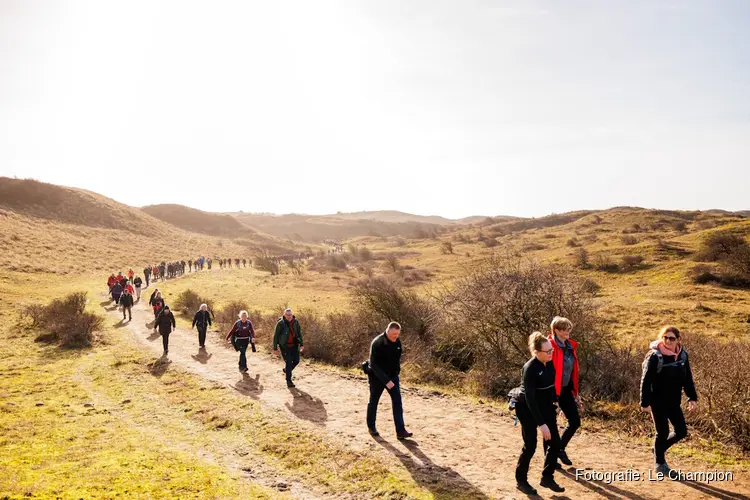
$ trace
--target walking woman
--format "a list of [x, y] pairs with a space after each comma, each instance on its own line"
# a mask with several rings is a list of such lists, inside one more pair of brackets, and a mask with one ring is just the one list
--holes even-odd
[[255, 334], [252, 322], [248, 319], [248, 315], [247, 311], [243, 310], [239, 313], [239, 320], [234, 325], [226, 337], [226, 341], [232, 343], [236, 350], [240, 352], [239, 361], [239, 370], [244, 373], [248, 371], [246, 353], [249, 343], [255, 344]]
[[207, 304], [203, 303], [200, 307], [199, 310], [195, 313], [191, 329], [198, 325], [198, 331], [199, 347], [203, 348], [205, 345], [206, 335], [208, 326], [212, 325], [210, 314], [207, 308]]
[[545, 457], [540, 485], [556, 492], [564, 492], [564, 488], [555, 482], [554, 477], [560, 445], [560, 439], [556, 422], [556, 412], [557, 396], [555, 390], [555, 369], [551, 361], [554, 350], [549, 340], [541, 332], [535, 332], [530, 335], [528, 342], [532, 357], [523, 367], [522, 374], [523, 381], [521, 393], [516, 408], [516, 415], [522, 426], [523, 446], [517, 465], [515, 473], [518, 489], [526, 494], [535, 495], [537, 490], [528, 483], [528, 473], [529, 465], [537, 446], [537, 429], [541, 432], [544, 440], [549, 442], [548, 452]]
[[163, 341], [164, 355], [168, 354], [169, 335], [176, 326], [175, 318], [169, 307], [165, 305], [163, 309], [159, 313], [156, 319], [156, 324], [162, 337]]
[[[655, 437], [653, 447], [655, 470], [669, 477], [670, 469], [665, 458], [666, 451], [673, 445], [687, 436], [687, 428], [681, 406], [682, 393], [683, 389], [689, 401], [689, 410], [693, 411], [697, 404], [697, 395], [687, 353], [680, 343], [680, 332], [675, 326], [665, 326], [660, 331], [657, 339], [650, 344], [650, 350], [644, 361], [641, 383], [641, 407], [643, 411], [651, 413], [655, 428]], [[669, 422], [671, 422], [674, 430], [669, 433]]]
[[[572, 323], [567, 318], [556, 316], [551, 323], [551, 333], [548, 338], [554, 351], [552, 358], [552, 362], [555, 369], [555, 391], [558, 398], [558, 404], [567, 421], [567, 425], [561, 437], [560, 450], [558, 456], [560, 461], [567, 466], [573, 465], [565, 450], [567, 445], [581, 424], [579, 412], [583, 408], [580, 397], [578, 385], [579, 365], [577, 353], [578, 343], [570, 338], [573, 327]], [[546, 451], [548, 442], [543, 444]]]

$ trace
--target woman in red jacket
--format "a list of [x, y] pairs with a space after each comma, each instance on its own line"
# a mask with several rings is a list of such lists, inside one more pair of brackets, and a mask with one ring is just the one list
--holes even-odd
[[579, 374], [579, 363], [577, 353], [578, 343], [570, 338], [573, 327], [572, 323], [567, 318], [556, 316], [551, 323], [551, 333], [548, 338], [554, 350], [552, 360], [555, 371], [555, 389], [558, 399], [560, 409], [564, 414], [568, 423], [561, 437], [561, 442], [558, 457], [562, 463], [569, 466], [573, 464], [565, 451], [567, 445], [581, 424], [579, 412], [583, 409], [579, 392], [578, 378]]

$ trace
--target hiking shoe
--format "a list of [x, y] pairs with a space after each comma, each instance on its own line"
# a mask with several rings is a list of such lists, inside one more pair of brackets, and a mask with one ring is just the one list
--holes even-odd
[[664, 477], [669, 477], [669, 472], [670, 474], [671, 469], [666, 462], [662, 464], [655, 464], [655, 471], [664, 475]]
[[292, 382], [287, 382], [287, 386], [288, 388], [292, 388], [296, 387], [294, 383]]
[[282, 368], [282, 372], [285, 376], [286, 372], [286, 369], [284, 368]]
[[568, 466], [572, 466], [572, 462], [567, 455], [567, 454], [564, 450], [560, 450], [558, 454], [559, 461]]
[[410, 438], [413, 436], [413, 433], [412, 433], [405, 430], [397, 433], [397, 439], [402, 440]]
[[516, 486], [517, 489], [525, 494], [530, 495], [537, 495], [537, 490], [531, 485], [526, 481], [521, 482], [519, 481]]
[[368, 427], [368, 432], [371, 436], [376, 437], [380, 436], [379, 435], [379, 433], [376, 428], [372, 427]]
[[540, 486], [550, 489], [555, 492], [564, 492], [565, 488], [556, 483], [553, 477], [543, 477], [540, 482]]

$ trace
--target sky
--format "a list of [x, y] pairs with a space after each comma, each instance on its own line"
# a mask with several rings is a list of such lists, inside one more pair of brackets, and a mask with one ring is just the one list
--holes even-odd
[[203, 210], [317, 214], [371, 210], [394, 210], [455, 218], [476, 215], [542, 216], [552, 213], [626, 205], [670, 209], [750, 210], [750, 0], [599, 0], [465, 0], [215, 1], [50, 1], [0, 0], [0, 176], [28, 178], [91, 190], [133, 206], [175, 202]]

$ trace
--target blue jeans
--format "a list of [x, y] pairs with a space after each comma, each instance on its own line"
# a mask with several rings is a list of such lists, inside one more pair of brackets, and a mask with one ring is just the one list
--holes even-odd
[[[370, 374], [369, 378], [370, 396], [367, 408], [367, 424], [368, 428], [375, 428], [377, 409], [380, 398], [386, 387], [376, 376]], [[399, 377], [397, 376], [391, 380], [394, 384], [394, 387], [388, 391], [391, 398], [394, 422], [397, 432], [405, 432], [405, 426], [403, 416], [402, 400], [400, 390]]]
[[299, 364], [300, 360], [300, 354], [298, 346], [294, 346], [281, 350], [282, 356], [285, 362], [286, 379], [288, 383], [292, 383], [292, 372], [295, 367]]
[[240, 353], [239, 360], [239, 368], [242, 369], [247, 369], [247, 363], [246, 352], [248, 345], [244, 343], [238, 343], [237, 346]]

